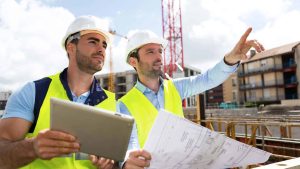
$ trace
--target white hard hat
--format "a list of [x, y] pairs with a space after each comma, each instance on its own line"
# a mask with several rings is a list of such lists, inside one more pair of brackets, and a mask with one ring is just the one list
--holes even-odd
[[107, 29], [105, 30], [103, 21], [102, 21], [98, 18], [94, 16], [88, 15], [84, 16], [81, 16], [75, 19], [69, 26], [67, 30], [65, 35], [62, 40], [62, 45], [65, 50], [66, 41], [69, 37], [71, 35], [75, 33], [80, 32], [80, 36], [90, 33], [97, 33], [101, 35], [106, 39], [107, 43], [110, 43], [110, 36], [111, 36]]
[[126, 62], [129, 63], [129, 61], [130, 53], [134, 50], [139, 48], [145, 45], [150, 43], [159, 44], [163, 46], [163, 48], [165, 48], [167, 44], [166, 40], [157, 36], [156, 34], [151, 31], [147, 30], [142, 30], [144, 31], [139, 31], [135, 33], [128, 38], [128, 41], [126, 51]]

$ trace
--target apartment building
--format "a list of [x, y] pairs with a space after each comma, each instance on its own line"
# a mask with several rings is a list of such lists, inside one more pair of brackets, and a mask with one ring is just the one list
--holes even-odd
[[[122, 72], [114, 73], [113, 77], [114, 81], [113, 86], [115, 90], [116, 95], [116, 99], [118, 99], [127, 93], [135, 84], [137, 80], [137, 75], [135, 70], [130, 70]], [[174, 73], [174, 79], [176, 75], [176, 78], [192, 76], [198, 74], [200, 74], [200, 70], [191, 66], [186, 65], [183, 72], [178, 72]], [[100, 82], [100, 84], [104, 89], [108, 89], [110, 77], [109, 74], [100, 74], [95, 76]], [[183, 103], [184, 107], [196, 107], [196, 100], [195, 96], [194, 96], [187, 98]]]
[[239, 96], [238, 100], [242, 103], [249, 102], [255, 102], [259, 104], [265, 104], [280, 103], [281, 100], [299, 99], [300, 90], [298, 85], [300, 77], [300, 70], [298, 65], [300, 62], [300, 41], [289, 44], [268, 50], [261, 53], [257, 53], [253, 58], [241, 64], [240, 68], [238, 70]]
[[[118, 99], [125, 95], [127, 91], [129, 91], [135, 84], [137, 80], [137, 75], [135, 70], [127, 70], [129, 71], [114, 73], [113, 78], [114, 80], [113, 87], [115, 91], [114, 91], [116, 94], [116, 99]], [[110, 78], [109, 74], [101, 74], [94, 77], [100, 81], [100, 85], [105, 89], [108, 90], [109, 86], [109, 82]]]
[[12, 93], [11, 91], [1, 91], [0, 94], [0, 118], [4, 112], [5, 107], [8, 99], [9, 97]]
[[230, 102], [239, 103], [239, 89], [238, 82], [237, 73], [233, 73], [233, 74], [229, 76], [227, 80], [223, 82], [222, 86], [223, 90], [223, 101], [226, 102]]
[[206, 107], [209, 108], [215, 108], [219, 107], [219, 106], [223, 101], [224, 103], [223, 92], [223, 85], [221, 84], [216, 87], [209, 90], [205, 91], [205, 99]]
[[11, 91], [3, 91], [1, 92], [0, 93], [0, 110], [4, 110], [5, 108], [6, 103], [9, 97], [12, 93]]
[[219, 108], [222, 103], [239, 103], [239, 89], [238, 84], [237, 73], [234, 73], [228, 77], [223, 83], [216, 87], [206, 91], [205, 94], [206, 108]]

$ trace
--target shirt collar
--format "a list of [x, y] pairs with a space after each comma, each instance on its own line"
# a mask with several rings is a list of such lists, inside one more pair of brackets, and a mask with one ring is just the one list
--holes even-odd
[[[147, 87], [138, 80], [140, 79], [138, 79], [135, 86], [137, 89], [143, 93], [150, 92], [154, 92], [149, 88]], [[161, 89], [163, 87], [162, 83], [163, 85], [163, 78], [160, 77], [159, 80], [160, 87]]]
[[[85, 104], [91, 105], [94, 106], [98, 104], [108, 98], [108, 97], [104, 91], [101, 87], [99, 82], [94, 76], [93, 82], [90, 89], [90, 93], [88, 97], [85, 102]], [[63, 86], [66, 91], [68, 98], [72, 101], [73, 101], [73, 97], [70, 89], [68, 85], [67, 78], [67, 69], [69, 68], [65, 68], [60, 75], [60, 80]]]

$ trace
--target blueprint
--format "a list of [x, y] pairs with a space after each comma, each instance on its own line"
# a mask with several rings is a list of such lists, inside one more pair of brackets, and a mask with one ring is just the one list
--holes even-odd
[[271, 153], [264, 151], [243, 143], [237, 141], [194, 123], [186, 119], [175, 116], [173, 114], [169, 113], [164, 110], [160, 110], [158, 115], [150, 132], [147, 140], [145, 144], [144, 149], [151, 153], [152, 158], [149, 169], [218, 169], [236, 167], [241, 167], [253, 164], [263, 163], [263, 162], [267, 161]]

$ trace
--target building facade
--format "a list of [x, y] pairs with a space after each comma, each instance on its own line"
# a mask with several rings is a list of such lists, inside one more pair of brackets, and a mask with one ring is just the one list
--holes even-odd
[[[120, 98], [128, 92], [135, 84], [137, 80], [137, 74], [135, 70], [127, 70], [129, 71], [115, 73], [113, 76], [114, 80], [114, 84], [113, 85], [114, 91], [116, 94], [116, 99], [118, 99]], [[109, 74], [101, 74], [94, 77], [100, 81], [100, 85], [105, 89], [108, 90], [109, 86], [109, 78], [110, 78]]]
[[296, 42], [284, 45], [256, 54], [249, 60], [241, 64], [237, 72], [233, 74], [222, 84], [205, 92], [206, 100], [206, 108], [219, 108], [222, 103], [234, 103], [238, 105], [252, 105], [256, 106], [259, 104], [277, 104], [283, 102], [281, 101], [299, 99], [300, 95], [300, 86], [298, 85], [300, 77], [300, 69], [298, 65], [300, 62], [300, 42]]
[[221, 84], [216, 87], [209, 90], [205, 91], [205, 98], [206, 108], [218, 108], [221, 103], [224, 102], [223, 93], [223, 84]]
[[12, 93], [11, 91], [1, 91], [0, 94], [0, 118], [4, 112], [5, 107], [8, 99], [9, 97]]
[[233, 73], [226, 81], [224, 81], [222, 85], [223, 89], [223, 98], [225, 103], [231, 102], [235, 103], [239, 103], [239, 88], [238, 84], [237, 73]]
[[254, 102], [260, 104], [269, 104], [280, 103], [282, 100], [299, 99], [300, 90], [299, 88], [298, 81], [300, 78], [300, 70], [298, 65], [300, 62], [300, 42], [296, 42], [289, 44], [285, 45], [256, 54], [253, 58], [241, 64], [240, 68], [238, 70], [239, 96], [239, 102], [244, 103], [250, 102]]

